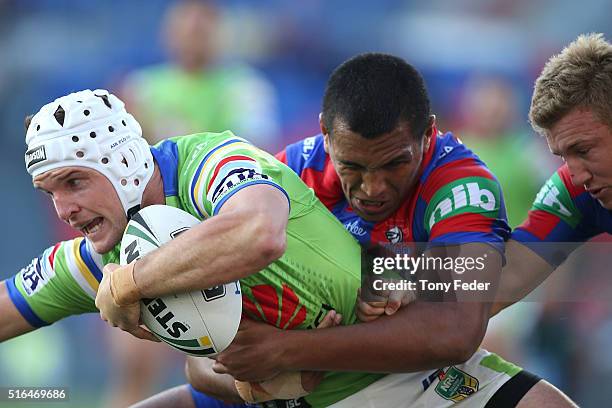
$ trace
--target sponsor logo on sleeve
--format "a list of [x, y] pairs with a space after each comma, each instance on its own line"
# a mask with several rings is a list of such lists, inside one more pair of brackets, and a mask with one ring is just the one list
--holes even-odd
[[22, 269], [19, 273], [27, 296], [31, 296], [42, 289], [47, 284], [49, 280], [54, 274], [53, 269], [50, 263], [50, 258], [54, 248], [49, 248], [39, 257], [32, 260], [30, 264]]
[[426, 212], [426, 219], [428, 232], [438, 222], [444, 219], [463, 213], [480, 213], [491, 217], [495, 217], [500, 206], [499, 186], [492, 180], [480, 177], [471, 177], [458, 180], [448, 185], [441, 188], [434, 196], [430, 202]]
[[44, 144], [35, 148], [28, 150], [25, 155], [26, 167], [29, 168], [33, 165], [41, 162], [47, 159], [46, 153]]
[[313, 149], [314, 149], [316, 138], [314, 135], [313, 137], [309, 137], [303, 140], [302, 157], [305, 162], [309, 159]]
[[256, 180], [269, 180], [268, 176], [262, 173], [261, 166], [253, 159], [242, 156], [235, 159], [223, 160], [215, 169], [212, 177], [209, 183], [209, 187], [207, 195], [207, 199], [212, 202], [213, 206], [231, 191], [242, 184]]
[[562, 181], [556, 173], [552, 178], [547, 181], [538, 193], [534, 202], [533, 208], [545, 211], [554, 215], [568, 223], [571, 227], [575, 227], [580, 221], [581, 217], [580, 213], [573, 203], [570, 195]]

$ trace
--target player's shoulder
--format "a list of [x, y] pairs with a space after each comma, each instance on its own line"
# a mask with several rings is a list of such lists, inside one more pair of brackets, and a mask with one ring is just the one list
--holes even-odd
[[[237, 143], [237, 142], [249, 144], [248, 140], [238, 136], [230, 130], [227, 130], [222, 132], [203, 132], [180, 136], [171, 137], [165, 140], [175, 143], [180, 146], [186, 146], [193, 147], [195, 144], [204, 148], [212, 149], [220, 145], [230, 143]], [[163, 141], [155, 145], [158, 146], [164, 143]]]
[[596, 210], [600, 206], [593, 197], [590, 196], [583, 186], [576, 186], [572, 183], [570, 172], [568, 167], [565, 163], [546, 181], [537, 194], [532, 207], [532, 211], [548, 213], [555, 217], [564, 221], [573, 228], [583, 222], [585, 217], [589, 218], [595, 216]]
[[174, 152], [178, 156], [179, 166], [183, 169], [190, 166], [198, 166], [205, 162], [211, 162], [227, 155], [239, 153], [244, 156], [255, 158], [262, 152], [245, 139], [236, 135], [231, 131], [228, 130], [220, 133], [206, 132], [174, 137], [169, 138], [159, 143], [154, 147], [160, 150], [166, 150], [166, 152]]
[[457, 183], [461, 184], [476, 183], [482, 188], [484, 184], [490, 188], [499, 189], [499, 184], [493, 174], [481, 160], [471, 150], [452, 134], [449, 132], [442, 135], [438, 135], [434, 141], [435, 145], [428, 153], [427, 162], [420, 177], [421, 193], [427, 203], [440, 189], [455, 187]]
[[284, 161], [292, 170], [298, 174], [301, 174], [303, 170], [308, 169], [308, 168], [317, 171], [324, 171], [327, 155], [324, 146], [324, 139], [322, 134], [318, 134], [298, 141], [287, 146], [285, 150]]
[[566, 163], [560, 166], [551, 178], [551, 180], [555, 179], [555, 181], [558, 180], [557, 184], [561, 187], [567, 191], [571, 198], [575, 198], [586, 192], [583, 186], [575, 186], [572, 182], [569, 168]]

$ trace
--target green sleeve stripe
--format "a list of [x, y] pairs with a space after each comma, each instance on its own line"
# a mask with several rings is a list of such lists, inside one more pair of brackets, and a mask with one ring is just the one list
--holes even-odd
[[553, 214], [567, 223], [570, 227], [575, 228], [580, 222], [582, 218], [582, 214], [575, 205], [570, 194], [558, 173], [555, 173], [544, 185], [538, 193], [533, 204], [532, 210], [541, 210]]
[[522, 371], [522, 368], [504, 360], [496, 354], [490, 354], [482, 359], [479, 364], [490, 369], [498, 372], [507, 374], [512, 377]]

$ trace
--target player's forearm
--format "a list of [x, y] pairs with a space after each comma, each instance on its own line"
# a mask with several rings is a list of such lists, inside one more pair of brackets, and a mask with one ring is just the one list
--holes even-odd
[[526, 246], [512, 239], [506, 243], [506, 258], [507, 262], [502, 271], [495, 304], [491, 307], [491, 316], [495, 315], [505, 308], [522, 299], [530, 293], [549, 276], [553, 269], [546, 261]]
[[257, 272], [281, 256], [284, 251], [285, 239], [284, 231], [271, 230], [264, 214], [230, 212], [212, 218], [185, 232], [178, 238], [166, 244], [158, 250], [142, 258], [135, 266], [134, 279], [143, 297], [153, 297], [211, 287], [236, 280]]
[[14, 305], [9, 296], [8, 291], [6, 286], [6, 282], [2, 281], [0, 283], [0, 342], [13, 338], [33, 330], [35, 328], [31, 326], [19, 312]]
[[362, 371], [373, 372], [406, 372], [427, 370], [464, 362], [476, 351], [485, 333], [489, 305], [476, 303], [427, 303], [417, 302], [401, 309], [393, 316], [379, 318], [373, 322], [314, 331], [292, 331], [284, 333], [283, 348], [284, 369], [290, 370]]
[[207, 358], [193, 357], [187, 356], [185, 367], [185, 372], [188, 382], [197, 390], [215, 398], [228, 402], [243, 403], [236, 389], [234, 377], [226, 374], [217, 374], [212, 369], [213, 360]]

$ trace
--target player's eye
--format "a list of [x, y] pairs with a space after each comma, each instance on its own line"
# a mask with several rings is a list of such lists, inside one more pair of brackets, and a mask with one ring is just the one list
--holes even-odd
[[589, 147], [582, 147], [577, 149], [576, 148], [576, 153], [581, 156], [585, 156], [586, 155], [590, 152], [591, 148]]
[[363, 168], [363, 167], [357, 164], [353, 163], [341, 163], [342, 168], [348, 170], [359, 170]]
[[73, 178], [68, 180], [67, 181], [68, 186], [72, 188], [80, 187], [82, 184], [82, 180], [77, 178]]
[[405, 164], [409, 161], [406, 160], [395, 160], [385, 165], [385, 167], [390, 168], [395, 168]]

